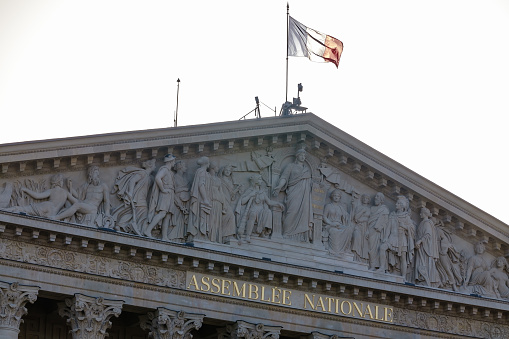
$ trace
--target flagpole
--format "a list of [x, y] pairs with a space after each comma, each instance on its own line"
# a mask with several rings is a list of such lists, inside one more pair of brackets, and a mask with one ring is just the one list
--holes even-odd
[[289, 101], [288, 100], [288, 47], [289, 29], [289, 4], [287, 1], [287, 36], [286, 61], [286, 91], [285, 102]]

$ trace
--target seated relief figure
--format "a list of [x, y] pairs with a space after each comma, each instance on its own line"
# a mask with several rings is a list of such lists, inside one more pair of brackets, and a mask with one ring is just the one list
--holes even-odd
[[68, 198], [73, 205], [54, 216], [50, 216], [51, 219], [62, 220], [76, 216], [76, 221], [81, 223], [100, 227], [107, 226], [107, 223], [111, 224], [109, 189], [107, 185], [101, 182], [99, 175], [99, 167], [94, 165], [89, 167], [88, 172], [88, 181], [76, 190], [72, 186], [72, 181], [68, 179], [68, 187], [71, 194]]
[[495, 283], [495, 293], [498, 298], [509, 299], [509, 275], [508, 277], [509, 270], [509, 266], [507, 261], [505, 257], [499, 255], [493, 262], [490, 270], [490, 274], [493, 279]]
[[240, 243], [242, 237], [245, 236], [246, 242], [250, 243], [252, 234], [262, 237], [268, 237], [272, 232], [272, 213], [269, 207], [277, 206], [281, 209], [285, 208], [282, 204], [276, 201], [270, 200], [266, 192], [265, 188], [262, 188], [263, 180], [260, 174], [255, 174], [250, 177], [251, 186], [243, 194], [239, 200], [236, 210], [239, 222], [238, 229], [238, 238]]
[[485, 244], [481, 241], [474, 245], [474, 250], [475, 254], [468, 259], [465, 275], [464, 284], [463, 288], [470, 288], [472, 293], [489, 297], [500, 297], [497, 288], [497, 282], [493, 277], [490, 267], [482, 255], [485, 251]]
[[285, 203], [286, 207], [283, 220], [283, 236], [284, 238], [302, 242], [309, 242], [309, 237], [313, 219], [311, 196], [312, 181], [311, 172], [305, 162], [307, 152], [303, 149], [296, 151], [295, 162], [289, 164], [284, 168], [277, 185], [273, 191], [273, 196], [278, 196], [282, 189], [286, 192]]
[[381, 240], [385, 238], [385, 231], [388, 231], [389, 210], [384, 203], [385, 197], [383, 193], [379, 192], [374, 196], [374, 206], [371, 206], [370, 215], [368, 221], [368, 228], [367, 232], [368, 238], [368, 246], [369, 268], [372, 270], [380, 268], [380, 248]]
[[416, 235], [415, 250], [414, 277], [416, 284], [434, 287], [438, 287], [440, 284], [440, 277], [436, 265], [439, 258], [439, 248], [437, 231], [433, 221], [430, 219], [431, 215], [430, 209], [422, 208], [420, 214], [421, 218], [423, 219], [417, 228]]
[[390, 213], [387, 228], [384, 232], [384, 236], [380, 246], [380, 266], [378, 271], [391, 273], [396, 272], [398, 268], [401, 276], [407, 279], [408, 266], [412, 263], [413, 259], [414, 251], [415, 225], [410, 216], [409, 202], [407, 198], [403, 196], [398, 196], [396, 204], [396, 211]]
[[149, 191], [153, 181], [152, 173], [155, 168], [155, 159], [151, 159], [143, 162], [141, 168], [130, 166], [119, 171], [112, 190], [112, 194], [116, 194], [118, 198], [123, 204], [115, 208], [112, 212], [116, 220], [116, 228], [125, 232], [141, 235], [147, 219], [148, 213], [148, 204], [147, 200]]
[[232, 207], [223, 192], [221, 179], [216, 175], [219, 168], [216, 162], [211, 161], [208, 170], [209, 174], [208, 179], [211, 183], [207, 186], [209, 190], [208, 194], [211, 205], [208, 234], [208, 238], [210, 241], [220, 243], [227, 242], [229, 238], [236, 235], [236, 230], [235, 219]]
[[329, 253], [336, 256], [346, 252], [351, 252], [352, 236], [354, 231], [354, 227], [350, 225], [350, 218], [346, 206], [341, 203], [343, 194], [341, 190], [336, 189], [331, 192], [330, 197], [332, 201], [325, 206], [323, 215], [324, 231], [324, 242], [327, 241], [326, 247], [328, 247]]
[[161, 234], [162, 240], [169, 240], [168, 236], [168, 232], [171, 220], [171, 217], [175, 210], [174, 205], [175, 190], [174, 175], [172, 168], [175, 163], [175, 156], [168, 154], [163, 158], [164, 164], [159, 169], [156, 175], [152, 190], [149, 205], [147, 224], [144, 227], [143, 234], [148, 237], [152, 237], [152, 232], [156, 225], [161, 225]]
[[39, 200], [48, 199], [47, 201], [35, 202], [25, 206], [15, 206], [10, 208], [6, 208], [7, 211], [16, 212], [20, 212], [35, 216], [46, 217], [52, 217], [58, 214], [59, 211], [64, 207], [66, 202], [74, 200], [71, 194], [63, 188], [63, 182], [64, 180], [62, 174], [59, 173], [52, 176], [50, 180], [50, 184], [51, 188], [42, 192], [36, 192], [25, 187], [21, 188], [21, 192], [28, 195], [34, 199]]
[[369, 218], [371, 213], [370, 202], [370, 197], [366, 194], [362, 194], [360, 204], [354, 206], [351, 216], [352, 222], [354, 229], [352, 240], [352, 250], [354, 254], [354, 260], [359, 262], [368, 263], [369, 256], [368, 233], [367, 231]]

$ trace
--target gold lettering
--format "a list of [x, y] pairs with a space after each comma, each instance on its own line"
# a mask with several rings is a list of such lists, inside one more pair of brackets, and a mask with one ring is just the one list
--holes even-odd
[[324, 301], [323, 303], [323, 298], [320, 296], [318, 299], [316, 307], [318, 310], [318, 307], [321, 307], [323, 311], [327, 311], [325, 309]]
[[212, 286], [217, 288], [218, 289], [214, 291], [211, 287], [211, 293], [219, 293], [220, 289], [220, 287], [219, 283], [220, 279], [218, 278], [213, 278], [211, 282]]
[[[276, 304], [280, 304], [281, 302], [280, 297], [281, 289], [277, 288], [278, 287], [273, 287], [272, 290], [272, 297], [271, 302]], [[276, 295], [276, 291], [277, 289], [277, 293]], [[277, 297], [277, 302], [276, 300]]]
[[360, 303], [360, 309], [356, 302], [353, 302], [354, 308], [353, 313], [352, 311], [352, 316], [355, 316], [355, 310], [357, 310], [359, 317], [362, 317], [363, 315], [362, 309], [363, 307], [363, 303]]
[[335, 311], [336, 314], [339, 314], [339, 308], [340, 302], [339, 304], [340, 299], [335, 299], [336, 306]]
[[205, 292], [209, 292], [210, 290], [210, 286], [209, 282], [210, 278], [206, 276], [203, 276], [201, 280], [202, 284], [206, 286], [206, 289], [202, 288], [204, 287], [202, 285], [201, 291]]
[[393, 309], [390, 307], [384, 307], [385, 311], [385, 321], [388, 322], [392, 323], [393, 321]]
[[327, 297], [324, 299], [328, 300], [328, 312], [332, 312], [332, 305], [331, 305], [334, 300], [335, 302], [335, 299]]
[[310, 305], [312, 307], [310, 308], [314, 310], [316, 309], [314, 304], [315, 296], [314, 294], [313, 297], [313, 301], [311, 301], [311, 300], [307, 294], [306, 292], [304, 295], [305, 296], [304, 305], [305, 310], [307, 307], [307, 301]]
[[[292, 292], [288, 290], [284, 289], [283, 290], [283, 305], [287, 305], [290, 306], [292, 305], [291, 303], [291, 299], [290, 301], [291, 294]], [[289, 301], [289, 303], [286, 303], [286, 301]], [[286, 295], [287, 293], [288, 291], [288, 296]]]
[[364, 318], [366, 318], [366, 314], [370, 313], [369, 314], [370, 319], [373, 319], [374, 318], [369, 304], [367, 304], [366, 307], [364, 314]]
[[[224, 279], [222, 280], [221, 289], [221, 294], [224, 295], [228, 295], [228, 297], [231, 293], [229, 289], [230, 287], [231, 281], [229, 280]], [[225, 292], [226, 290], [227, 292], [227, 293]]]
[[265, 286], [262, 286], [261, 289], [261, 299], [260, 299], [261, 301], [270, 302], [270, 298], [264, 299], [265, 291]]
[[377, 304], [375, 307], [375, 318], [376, 320], [380, 320], [384, 321], [384, 320], [383, 316], [382, 318], [377, 317], [379, 316], [379, 307]]
[[[235, 292], [239, 298], [241, 295], [243, 299], [244, 298], [246, 297], [246, 293], [245, 284], [247, 283], [243, 283], [242, 285], [242, 289], [241, 287], [240, 291], [236, 281], [233, 281], [233, 285], [234, 289], [232, 294], [235, 296]], [[242, 291], [242, 296], [241, 294]]]
[[[249, 284], [249, 296], [248, 298], [253, 300], [257, 300], [259, 298], [258, 291], [258, 287], [257, 285]], [[256, 296], [254, 297], [253, 298], [253, 293]]]
[[195, 286], [195, 290], [199, 291], [199, 289], [196, 277], [194, 274], [191, 279], [191, 281], [187, 287], [187, 289], [191, 289], [189, 288], [193, 285]]
[[[341, 302], [341, 306], [340, 307], [341, 313], [345, 315], [349, 315], [352, 311], [352, 306], [350, 302], [345, 300], [346, 301]], [[346, 312], [344, 311], [344, 307], [343, 307], [346, 303], [348, 306], [348, 312]]]

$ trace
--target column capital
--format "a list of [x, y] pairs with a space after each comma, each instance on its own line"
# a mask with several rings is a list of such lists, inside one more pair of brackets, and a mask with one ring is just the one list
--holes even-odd
[[149, 331], [149, 337], [156, 339], [192, 339], [191, 331], [201, 328], [204, 316], [203, 314], [197, 314], [187, 313], [183, 311], [175, 311], [160, 307], [154, 312], [150, 312], [140, 317], [140, 325], [142, 329]]
[[106, 331], [110, 328], [112, 323], [108, 320], [113, 316], [118, 317], [121, 312], [122, 306], [124, 302], [120, 300], [108, 300], [101, 297], [92, 297], [80, 294], [76, 294], [73, 298], [65, 299], [65, 303], [58, 303], [58, 309], [59, 315], [63, 317], [68, 317], [67, 322], [70, 326], [73, 339], [102, 339], [107, 336]]
[[27, 302], [34, 303], [36, 300], [40, 287], [35, 286], [21, 285], [17, 282], [12, 283], [0, 282], [0, 333], [12, 332], [16, 339], [19, 332], [19, 326], [22, 321], [22, 316], [27, 313], [27, 309], [24, 307]]
[[237, 339], [241, 338], [252, 339], [279, 339], [280, 331], [282, 327], [278, 326], [269, 326], [262, 324], [254, 324], [239, 320], [232, 325], [228, 325], [224, 328], [218, 330], [218, 339]]

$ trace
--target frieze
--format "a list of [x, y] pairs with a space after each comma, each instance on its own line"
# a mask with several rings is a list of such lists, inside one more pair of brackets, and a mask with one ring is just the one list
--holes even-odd
[[4, 239], [0, 239], [0, 258], [55, 268], [119, 279], [136, 282], [181, 289], [185, 288], [185, 272], [183, 271], [149, 265], [145, 263], [135, 263], [122, 260], [118, 260], [74, 251], [58, 249], [46, 246], [30, 244], [12, 240]]
[[[331, 155], [316, 151], [320, 147], [319, 142], [311, 150], [304, 136], [298, 143], [281, 147], [272, 145], [234, 154], [204, 155], [196, 158], [168, 153], [162, 158], [141, 158], [138, 166], [104, 166], [93, 162], [93, 155], [86, 171], [37, 175], [30, 178], [5, 182], [0, 193], [0, 208], [10, 212], [30, 215], [176, 243], [203, 243], [249, 247], [254, 239], [262, 239], [279, 244], [305, 244], [316, 250], [326, 252], [330, 263], [337, 259], [337, 265], [356, 266], [358, 270], [394, 281], [394, 277], [413, 284], [500, 299], [509, 300], [509, 266], [501, 250], [486, 251], [487, 236], [477, 236], [475, 231], [469, 237], [442, 221], [437, 211], [431, 212], [424, 201], [413, 211], [408, 196], [394, 194], [388, 195], [374, 189], [328, 161]], [[150, 283], [160, 283], [156, 274], [126, 262], [109, 271], [117, 277], [131, 274]], [[53, 253], [48, 260], [66, 260]], [[359, 163], [352, 166], [359, 173], [363, 167]], [[279, 253], [269, 253], [272, 258], [286, 255]]]

